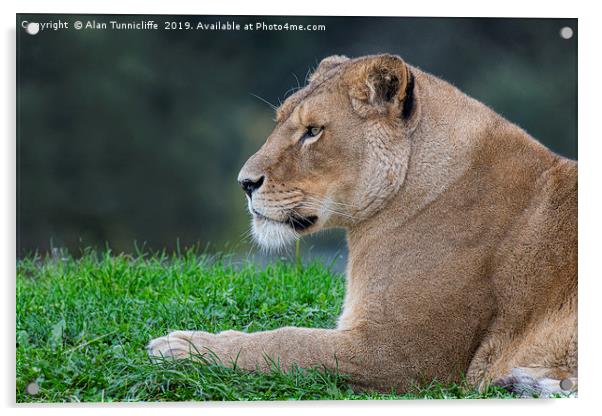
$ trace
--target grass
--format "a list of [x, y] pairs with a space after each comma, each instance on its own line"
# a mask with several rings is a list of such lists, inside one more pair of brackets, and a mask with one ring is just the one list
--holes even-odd
[[[286, 373], [275, 368], [270, 374], [248, 373], [215, 365], [202, 365], [188, 361], [168, 361], [158, 364], [150, 362], [144, 349], [150, 339], [163, 335], [171, 329], [201, 329], [214, 332], [230, 329], [253, 331], [272, 329], [287, 325], [315, 327], [333, 327], [343, 300], [344, 279], [318, 263], [302, 266], [282, 261], [262, 269], [252, 264], [234, 265], [226, 259], [201, 256], [190, 251], [180, 256], [169, 256], [164, 254], [131, 256], [88, 251], [78, 260], [65, 255], [45, 258], [32, 257], [17, 261], [17, 299], [16, 402], [86, 402], [149, 401], [361, 399], [464, 398], [502, 398], [514, 396], [494, 387], [480, 394], [464, 384], [444, 385], [434, 383], [408, 394], [354, 393], [347, 384], [343, 375], [315, 370], [296, 369]], [[35, 382], [39, 388], [37, 394], [27, 394], [27, 385]]]

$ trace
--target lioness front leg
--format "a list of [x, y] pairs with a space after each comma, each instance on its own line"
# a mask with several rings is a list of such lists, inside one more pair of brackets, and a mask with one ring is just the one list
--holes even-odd
[[330, 369], [337, 369], [342, 372], [355, 372], [355, 366], [352, 362], [354, 355], [352, 351], [354, 343], [351, 332], [332, 329], [316, 329], [289, 327], [285, 327], [274, 330], [252, 333], [247, 333], [236, 331], [226, 331], [216, 334], [199, 331], [175, 331], [166, 336], [155, 339], [147, 346], [150, 356], [198, 359], [202, 356], [210, 362], [215, 359], [225, 365], [230, 367], [234, 366], [251, 371], [256, 370], [268, 371], [273, 363], [278, 363], [281, 369], [288, 370], [294, 365], [305, 368], [310, 368], [318, 366]]

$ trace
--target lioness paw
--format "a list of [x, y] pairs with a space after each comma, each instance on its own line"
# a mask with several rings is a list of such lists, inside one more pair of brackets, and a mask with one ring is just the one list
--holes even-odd
[[151, 358], [170, 357], [178, 359], [189, 358], [202, 358], [210, 353], [210, 339], [214, 335], [200, 331], [174, 331], [165, 336], [154, 339], [148, 344], [147, 349], [148, 353]]

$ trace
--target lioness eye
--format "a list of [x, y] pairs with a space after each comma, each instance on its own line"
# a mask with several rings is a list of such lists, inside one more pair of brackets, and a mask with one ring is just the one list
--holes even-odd
[[301, 138], [301, 142], [303, 142], [308, 139], [315, 137], [320, 134], [323, 129], [322, 127], [313, 126], [309, 126], [302, 137]]

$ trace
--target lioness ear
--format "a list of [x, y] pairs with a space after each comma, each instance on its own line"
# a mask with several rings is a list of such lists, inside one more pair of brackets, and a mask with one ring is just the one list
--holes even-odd
[[398, 117], [407, 111], [403, 101], [412, 97], [406, 97], [408, 86], [412, 82], [410, 70], [400, 57], [389, 55], [373, 56], [360, 61], [350, 69], [347, 75], [347, 83], [349, 87], [349, 92], [354, 109], [363, 116], [367, 116], [376, 114]]
[[344, 62], [350, 59], [343, 55], [333, 55], [323, 59], [320, 63], [317, 69], [311, 74], [309, 78], [309, 82], [313, 82], [313, 81], [322, 76], [332, 69]]

